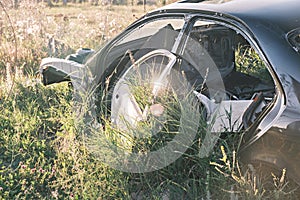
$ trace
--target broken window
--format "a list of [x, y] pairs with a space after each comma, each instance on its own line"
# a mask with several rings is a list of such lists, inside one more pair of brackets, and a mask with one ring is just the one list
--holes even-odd
[[[181, 18], [169, 18], [165, 17], [167, 18], [162, 18], [154, 20], [152, 20], [145, 24], [143, 24], [139, 26], [133, 30], [119, 41], [117, 42], [116, 46], [127, 43], [132, 41], [136, 41], [142, 39], [148, 39], [153, 36], [155, 36], [156, 41], [152, 41], [158, 44], [160, 43], [164, 44], [169, 41], [174, 43], [174, 37], [172, 42], [169, 37], [168, 37], [170, 33], [171, 30], [175, 31], [176, 29], [177, 35], [183, 26], [184, 22], [185, 21]], [[160, 35], [157, 34], [159, 33]]]
[[150, 20], [147, 22], [138, 26], [131, 30], [118, 40], [111, 46], [102, 61], [98, 62], [96, 68], [107, 69], [105, 73], [102, 76], [102, 78], [109, 76], [113, 73], [117, 75], [116, 77], [122, 73], [127, 68], [141, 57], [150, 52], [157, 49], [165, 49], [171, 51], [172, 48], [185, 22], [183, 17], [174, 16], [172, 17], [165, 17], [157, 19]]
[[[207, 120], [211, 124], [213, 132], [235, 132], [249, 127], [267, 107], [271, 102], [275, 94], [275, 86], [268, 69], [264, 62], [259, 55], [247, 40], [240, 34], [232, 28], [213, 22], [207, 22], [200, 20], [195, 22], [187, 40], [183, 55], [203, 76], [199, 78], [204, 84], [195, 91], [199, 99], [205, 106], [209, 113]], [[218, 95], [220, 92], [224, 94], [222, 101]], [[213, 93], [210, 91], [217, 91], [220, 90], [226, 90]]]

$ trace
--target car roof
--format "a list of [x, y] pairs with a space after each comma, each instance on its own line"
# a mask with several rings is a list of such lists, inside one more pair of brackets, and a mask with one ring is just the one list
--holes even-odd
[[249, 26], [253, 21], [259, 21], [263, 23], [273, 24], [277, 26], [286, 33], [296, 28], [300, 27], [300, 0], [228, 0], [210, 0], [206, 1], [202, 0], [184, 0], [166, 6], [159, 9], [160, 11], [167, 10], [180, 10], [201, 11], [201, 10], [227, 14], [238, 18]]

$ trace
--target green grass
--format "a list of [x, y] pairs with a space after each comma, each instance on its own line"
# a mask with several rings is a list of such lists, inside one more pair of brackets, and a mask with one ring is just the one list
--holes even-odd
[[[19, 10], [10, 10], [6, 4], [6, 10], [12, 24], [10, 24], [7, 16], [2, 12], [0, 20], [1, 29], [0, 48], [0, 174], [0, 199], [132, 199], [136, 198], [149, 199], [163, 199], [164, 196], [174, 199], [294, 199], [295, 195], [286, 185], [285, 175], [275, 177], [270, 189], [266, 190], [264, 184], [251, 169], [243, 170], [243, 166], [239, 163], [235, 153], [237, 149], [236, 143], [239, 139], [239, 135], [229, 135], [227, 139], [219, 141], [213, 153], [207, 158], [199, 158], [199, 152], [205, 128], [199, 129], [193, 143], [183, 155], [175, 162], [164, 168], [153, 172], [141, 173], [127, 173], [116, 170], [100, 161], [96, 154], [90, 151], [89, 144], [83, 139], [84, 135], [81, 128], [77, 126], [78, 116], [74, 109], [72, 90], [67, 83], [63, 83], [46, 87], [42, 85], [36, 72], [40, 62], [43, 57], [49, 56], [48, 39], [49, 34], [72, 50], [85, 46], [97, 48], [134, 20], [136, 16], [141, 16], [143, 12], [143, 7], [105, 6], [93, 7], [87, 4], [80, 6], [71, 4], [66, 7], [58, 7], [48, 8], [43, 5], [33, 5], [26, 4], [20, 5]], [[149, 148], [162, 138], [158, 137], [151, 141], [135, 141], [138, 149]], [[62, 47], [58, 46], [57, 57], [64, 57], [67, 52]], [[118, 133], [114, 127], [110, 127], [110, 139]], [[148, 102], [141, 96], [140, 100], [145, 107]], [[12, 26], [16, 33], [17, 40], [12, 36]], [[176, 114], [177, 107], [170, 108]], [[14, 44], [17, 41], [17, 55]], [[171, 99], [160, 99], [165, 102]], [[135, 93], [142, 93], [139, 89]]]
[[246, 46], [240, 46], [238, 47], [236, 53], [235, 51], [235, 56], [236, 60], [235, 60], [237, 71], [256, 77], [260, 78], [261, 80], [265, 80], [266, 82], [271, 83], [272, 79], [263, 61], [255, 51], [254, 49], [249, 47], [250, 46], [244, 45]]

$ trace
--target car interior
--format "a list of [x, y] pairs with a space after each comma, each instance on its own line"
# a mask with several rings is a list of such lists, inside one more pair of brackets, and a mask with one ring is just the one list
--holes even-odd
[[[242, 35], [231, 29], [222, 25], [212, 23], [203, 25], [196, 22], [190, 33], [190, 37], [187, 46], [188, 46], [186, 54], [194, 54], [193, 59], [197, 59], [192, 63], [198, 63], [203, 64], [202, 59], [198, 55], [210, 56], [218, 69], [224, 83], [225, 95], [223, 99], [220, 103], [216, 104], [217, 99], [211, 100], [215, 97], [209, 97], [210, 101], [202, 95], [209, 96], [205, 90], [201, 91], [197, 91], [197, 96], [203, 103], [207, 109], [214, 109], [218, 111], [211, 110], [210, 112], [215, 114], [208, 117], [212, 126], [212, 131], [220, 132], [234, 132], [248, 128], [270, 103], [275, 95], [275, 86], [266, 66], [254, 49]], [[205, 82], [215, 81], [213, 77], [210, 80], [209, 76]], [[206, 63], [203, 67], [208, 66], [213, 66]], [[202, 53], [204, 50], [206, 53]], [[200, 48], [200, 50], [195, 49]]]

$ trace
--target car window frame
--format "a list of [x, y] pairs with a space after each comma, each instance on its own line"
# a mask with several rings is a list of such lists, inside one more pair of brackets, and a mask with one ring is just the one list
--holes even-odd
[[[213, 12], [206, 12], [204, 13], [192, 13], [189, 18], [187, 30], [189, 34], [194, 25], [195, 21], [200, 20], [211, 21], [227, 27], [232, 29], [243, 36], [254, 49], [264, 63], [273, 80], [275, 87], [275, 93], [274, 97], [272, 101], [269, 105], [255, 122], [243, 132], [243, 139], [242, 141], [244, 149], [251, 145], [261, 137], [265, 133], [271, 128], [274, 123], [280, 116], [286, 107], [286, 97], [281, 83], [267, 57], [262, 50], [258, 41], [255, 36], [252, 32], [243, 22], [236, 18], [229, 15], [224, 14], [220, 14]], [[182, 41], [181, 48], [184, 48], [186, 42], [189, 35], [188, 35], [185, 41]]]
[[86, 62], [86, 67], [87, 65], [92, 74], [95, 74], [94, 81], [99, 85], [103, 81], [104, 81], [109, 65], [106, 63], [106, 59], [108, 54], [115, 45], [117, 43], [124, 37], [129, 34], [132, 31], [143, 24], [162, 18], [182, 18], [184, 22], [181, 32], [182, 30], [187, 28], [186, 27], [187, 22], [186, 17], [187, 15], [183, 13], [161, 13], [163, 14], [158, 14], [145, 16], [139, 19], [130, 25], [124, 30], [114, 38], [106, 43], [102, 49], [101, 49], [92, 57]]

